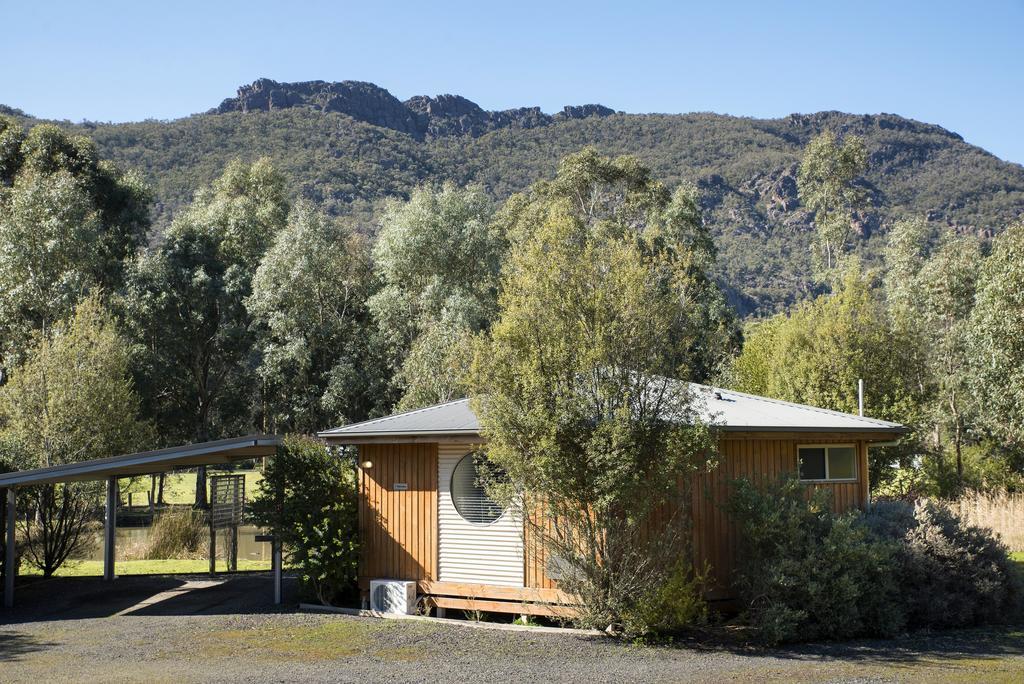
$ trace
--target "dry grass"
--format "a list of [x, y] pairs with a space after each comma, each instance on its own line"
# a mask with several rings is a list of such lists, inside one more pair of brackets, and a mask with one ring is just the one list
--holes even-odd
[[996, 532], [1012, 551], [1024, 553], [1024, 493], [1006, 494], [985, 494], [976, 492], [967, 494], [949, 504], [968, 522], [977, 526], [989, 528]]

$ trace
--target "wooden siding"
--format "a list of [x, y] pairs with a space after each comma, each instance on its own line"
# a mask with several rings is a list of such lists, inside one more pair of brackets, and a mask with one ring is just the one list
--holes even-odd
[[[382, 578], [409, 580], [434, 580], [438, 578], [437, 538], [438, 444], [391, 444], [387, 445], [366, 445], [359, 447], [360, 461], [372, 461], [373, 467], [360, 470], [360, 525], [363, 548], [360, 569], [361, 579]], [[406, 490], [395, 490], [396, 482], [408, 485]]]
[[459, 461], [475, 449], [475, 444], [441, 444], [438, 453], [438, 467], [439, 581], [446, 582], [487, 584], [510, 587], [523, 587], [523, 554], [522, 523], [518, 516], [509, 511], [491, 524], [476, 524], [468, 522], [456, 510], [451, 498], [450, 487], [452, 472]]
[[[797, 465], [797, 446], [811, 444], [855, 444], [857, 449], [857, 481], [848, 482], [808, 483], [809, 487], [831, 489], [834, 510], [842, 511], [867, 504], [867, 444], [856, 436], [844, 435], [823, 436], [799, 434], [770, 438], [761, 434], [749, 439], [741, 433], [731, 433], [721, 440], [717, 467], [694, 477], [691, 483], [694, 556], [698, 566], [709, 565], [712, 577], [711, 597], [724, 597], [729, 595], [728, 585], [738, 556], [735, 527], [729, 519], [724, 505], [728, 498], [733, 480], [743, 477], [762, 483], [777, 478], [784, 472], [795, 472]], [[546, 577], [543, 545], [528, 537], [525, 574], [527, 587], [546, 589], [557, 588], [557, 583]]]
[[860, 440], [838, 439], [822, 439], [811, 436], [794, 439], [756, 439], [728, 438], [721, 440], [718, 467], [696, 475], [693, 485], [692, 519], [694, 538], [694, 557], [698, 566], [709, 565], [712, 574], [711, 593], [713, 597], [729, 595], [729, 583], [739, 555], [735, 525], [730, 520], [725, 506], [731, 491], [731, 481], [745, 477], [756, 483], [764, 483], [777, 478], [784, 472], [795, 472], [797, 468], [797, 446], [811, 444], [855, 444], [857, 449], [857, 481], [809, 483], [810, 488], [823, 488], [831, 491], [833, 509], [840, 512], [865, 505], [867, 501], [867, 471], [866, 444]]
[[[360, 460], [372, 460], [374, 467], [360, 471], [360, 521], [364, 548], [360, 574], [361, 586], [373, 578], [419, 580], [421, 588], [472, 584], [481, 587], [492, 587], [500, 596], [482, 590], [475, 598], [504, 600], [506, 592], [517, 587], [557, 591], [557, 583], [546, 576], [546, 559], [541, 545], [527, 536], [522, 523], [510, 515], [489, 526], [471, 525], [455, 512], [448, 491], [452, 467], [474, 447], [468, 443], [360, 445]], [[867, 443], [859, 435], [767, 434], [728, 433], [721, 441], [718, 466], [691, 479], [694, 553], [698, 563], [712, 566], [713, 596], [728, 596], [728, 585], [738, 557], [735, 529], [724, 508], [734, 479], [745, 477], [762, 482], [796, 470], [798, 444], [855, 444], [857, 448], [857, 480], [852, 482], [808, 484], [809, 487], [831, 489], [834, 509], [841, 511], [863, 506], [868, 502]], [[408, 484], [408, 491], [394, 491], [393, 485], [398, 482]], [[521, 600], [533, 600], [526, 592]]]

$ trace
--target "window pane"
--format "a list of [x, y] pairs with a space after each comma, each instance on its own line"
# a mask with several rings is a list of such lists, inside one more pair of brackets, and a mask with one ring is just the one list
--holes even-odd
[[833, 447], [828, 449], [828, 473], [829, 479], [854, 479], [856, 474], [855, 457], [855, 449], [852, 447]]
[[811, 480], [818, 480], [825, 479], [825, 448], [799, 448], [799, 459], [800, 463], [799, 470], [800, 479]]

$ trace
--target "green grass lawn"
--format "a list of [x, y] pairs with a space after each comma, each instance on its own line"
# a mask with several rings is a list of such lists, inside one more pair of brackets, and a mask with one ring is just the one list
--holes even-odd
[[[210, 562], [206, 559], [136, 560], [115, 562], [116, 575], [139, 575], [193, 573], [208, 573]], [[56, 576], [71, 577], [102, 576], [103, 572], [102, 561], [83, 560], [85, 561], [69, 561], [56, 571]], [[270, 561], [262, 561], [238, 559], [238, 571], [270, 570]], [[40, 575], [37, 569], [22, 565], [22, 575]], [[226, 561], [218, 560], [217, 571], [227, 571]]]
[[[196, 473], [192, 472], [180, 472], [176, 473], [168, 473], [165, 479], [164, 496], [164, 501], [169, 504], [190, 504], [194, 502]], [[130, 484], [126, 481], [121, 481], [122, 496], [126, 504], [128, 493], [132, 493], [135, 499], [133, 503], [137, 506], [146, 504], [146, 493], [150, 491], [150, 479], [147, 475], [133, 479]], [[262, 472], [258, 470], [237, 470], [230, 474], [245, 474], [245, 485], [246, 501], [252, 500], [257, 492], [257, 485], [263, 478]], [[226, 474], [220, 471], [209, 471], [209, 475]]]

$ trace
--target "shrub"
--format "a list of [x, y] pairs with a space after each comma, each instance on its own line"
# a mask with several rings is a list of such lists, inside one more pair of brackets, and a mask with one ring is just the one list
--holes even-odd
[[635, 638], [653, 635], [664, 638], [707, 623], [708, 607], [704, 598], [707, 570], [697, 573], [689, 562], [679, 559], [662, 581], [645, 594], [632, 606], [624, 611], [623, 622], [624, 634]]
[[358, 539], [358, 516], [355, 463], [335, 455], [322, 443], [307, 437], [289, 436], [269, 460], [252, 506], [253, 518], [258, 524], [271, 529], [281, 542], [288, 561], [300, 569], [300, 590], [304, 596], [313, 597], [328, 605], [349, 597], [355, 586], [359, 550]]
[[143, 556], [147, 559], [167, 559], [190, 558], [202, 555], [200, 551], [202, 543], [207, 537], [208, 528], [203, 512], [190, 509], [170, 509], [156, 517], [151, 528], [151, 541]]
[[915, 504], [900, 502], [878, 502], [864, 516], [864, 525], [879, 537], [896, 542], [900, 596], [911, 628], [937, 628], [965, 626], [1003, 621], [1020, 615], [1021, 581], [1007, 548], [989, 530], [966, 523], [945, 504], [924, 500]]
[[891, 635], [903, 628], [905, 619], [898, 600], [898, 587], [894, 574], [897, 550], [895, 542], [878, 539], [859, 523], [857, 514], [834, 515], [826, 490], [810, 491], [790, 476], [760, 488], [746, 480], [737, 480], [729, 508], [738, 526], [741, 553], [735, 578], [745, 617], [762, 641], [772, 644], [800, 639], [847, 638], [863, 635]]

